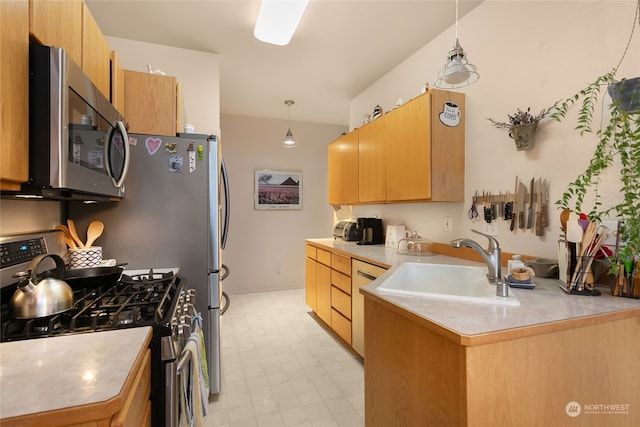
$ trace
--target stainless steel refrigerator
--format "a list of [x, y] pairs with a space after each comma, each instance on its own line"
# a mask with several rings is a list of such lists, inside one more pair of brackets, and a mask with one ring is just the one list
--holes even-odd
[[222, 292], [222, 282], [230, 271], [222, 262], [221, 252], [226, 243], [229, 223], [229, 196], [227, 176], [222, 156], [221, 145], [216, 136], [193, 134], [182, 134], [178, 137], [130, 134], [131, 153], [130, 168], [125, 181], [126, 197], [118, 202], [88, 205], [78, 202], [69, 202], [68, 215], [84, 230], [91, 220], [101, 220], [106, 225], [103, 234], [95, 244], [103, 247], [103, 259], [115, 258], [118, 263], [127, 263], [126, 269], [138, 269], [176, 267], [180, 268], [180, 277], [190, 289], [196, 289], [196, 307], [202, 315], [210, 379], [210, 392], [214, 394], [220, 392], [220, 317], [229, 305], [228, 297]]

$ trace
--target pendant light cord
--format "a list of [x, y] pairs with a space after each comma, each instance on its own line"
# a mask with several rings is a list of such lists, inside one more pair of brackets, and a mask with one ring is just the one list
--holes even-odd
[[[455, 34], [456, 42], [458, 39], [458, 0], [456, 0], [456, 13], [455, 30]], [[640, 3], [640, 0], [638, 0], [639, 1]]]
[[626, 55], [630, 46], [634, 33], [636, 25], [637, 20], [639, 28], [640, 26], [640, 0], [638, 0], [637, 3], [633, 24], [630, 36], [622, 56], [613, 71], [614, 76], [615, 75], [622, 62]]

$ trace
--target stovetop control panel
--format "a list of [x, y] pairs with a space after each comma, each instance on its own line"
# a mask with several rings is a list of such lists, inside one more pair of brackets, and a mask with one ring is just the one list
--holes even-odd
[[[28, 266], [29, 262], [39, 255], [49, 253], [58, 255], [65, 258], [66, 254], [66, 245], [63, 237], [63, 233], [59, 231], [48, 231], [44, 232], [16, 235], [0, 236], [0, 286], [3, 288], [18, 281], [14, 276], [17, 272], [25, 271]], [[56, 265], [51, 260], [51, 269]], [[49, 267], [49, 262], [42, 267], [44, 268]]]
[[0, 267], [4, 269], [15, 265], [30, 261], [37, 256], [43, 254], [47, 253], [46, 243], [44, 237], [36, 239], [30, 239], [17, 241], [6, 243], [0, 243]]

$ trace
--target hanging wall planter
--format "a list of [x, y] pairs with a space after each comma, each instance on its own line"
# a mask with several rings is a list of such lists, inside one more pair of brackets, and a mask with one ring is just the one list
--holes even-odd
[[619, 110], [624, 111], [631, 112], [640, 110], [640, 77], [629, 79], [623, 79], [608, 86], [608, 92], [614, 102]]
[[498, 128], [504, 128], [509, 130], [508, 136], [514, 140], [517, 151], [521, 151], [530, 150], [533, 146], [534, 137], [537, 130], [538, 124], [548, 113], [555, 105], [547, 109], [543, 109], [538, 115], [532, 116], [530, 112], [530, 106], [525, 112], [519, 109], [512, 115], [508, 115], [509, 122], [499, 122], [490, 118], [486, 118]]
[[538, 126], [537, 122], [526, 124], [518, 125], [511, 127], [508, 136], [513, 139], [516, 145], [517, 151], [521, 151], [528, 150], [532, 149], [534, 145], [534, 136]]

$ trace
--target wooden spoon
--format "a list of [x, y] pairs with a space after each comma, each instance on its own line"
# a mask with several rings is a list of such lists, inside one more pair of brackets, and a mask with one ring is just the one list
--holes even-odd
[[56, 229], [62, 231], [64, 235], [64, 240], [67, 245], [70, 249], [75, 249], [78, 247], [77, 246], [73, 239], [67, 226], [61, 224], [57, 226], [56, 225]]
[[570, 210], [569, 209], [565, 209], [561, 212], [560, 216], [561, 228], [563, 232], [566, 232], [567, 222], [569, 218], [570, 214]]
[[73, 220], [69, 219], [68, 218], [67, 222], [70, 234], [72, 238], [78, 246], [79, 248], [83, 248], [85, 247], [78, 235]]
[[95, 240], [100, 237], [104, 229], [104, 224], [100, 221], [92, 221], [89, 225], [87, 229], [87, 240], [84, 247], [88, 248], [91, 247]]

